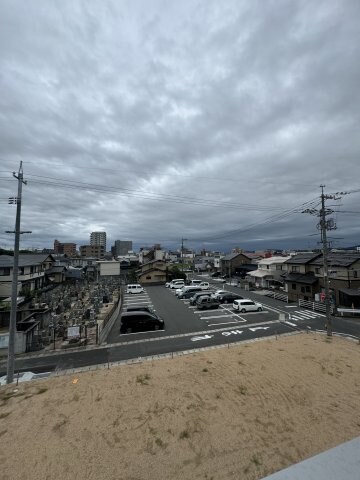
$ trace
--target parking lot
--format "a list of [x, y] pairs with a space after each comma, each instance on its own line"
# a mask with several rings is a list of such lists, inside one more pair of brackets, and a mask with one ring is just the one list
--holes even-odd
[[[263, 302], [264, 298], [256, 298], [263, 306], [263, 311], [242, 313], [233, 310], [232, 304], [221, 304], [218, 309], [202, 310], [198, 310], [196, 306], [191, 306], [189, 299], [182, 300], [177, 298], [174, 291], [164, 286], [146, 286], [144, 293], [136, 294], [124, 294], [123, 311], [128, 307], [138, 305], [144, 306], [148, 305], [152, 307], [157, 315], [164, 319], [165, 323], [165, 331], [153, 331], [137, 333], [123, 334], [119, 334], [120, 324], [120, 318], [116, 323], [108, 340], [111, 344], [127, 339], [138, 338], [142, 339], [157, 336], [179, 335], [192, 332], [197, 332], [210, 331], [216, 329], [234, 329], [252, 326], [271, 324], [278, 321], [280, 311], [267, 303], [269, 302]], [[212, 284], [210, 289], [214, 292], [218, 289], [223, 289], [227, 291], [238, 292], [241, 296], [245, 297], [247, 292], [240, 291], [235, 287]]]

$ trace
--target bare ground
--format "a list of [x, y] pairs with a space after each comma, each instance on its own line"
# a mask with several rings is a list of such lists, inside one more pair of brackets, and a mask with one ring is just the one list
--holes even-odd
[[2, 480], [27, 479], [98, 480], [201, 479], [208, 480], [257, 479], [360, 435], [360, 346], [347, 340], [308, 334], [251, 343], [168, 359], [53, 378], [0, 389], [0, 471]]

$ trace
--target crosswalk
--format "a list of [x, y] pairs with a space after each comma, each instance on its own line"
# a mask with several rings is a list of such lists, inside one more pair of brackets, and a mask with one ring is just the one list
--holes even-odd
[[308, 320], [327, 316], [323, 314], [318, 312], [313, 311], [299, 310], [295, 310], [289, 314], [289, 320], [297, 321], [304, 320]]

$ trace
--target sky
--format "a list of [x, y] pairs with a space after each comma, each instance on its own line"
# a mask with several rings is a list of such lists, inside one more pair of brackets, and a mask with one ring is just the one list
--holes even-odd
[[326, 217], [335, 221], [338, 229], [328, 232], [333, 247], [347, 247], [359, 244], [360, 188], [360, 2], [356, 0], [223, 0], [91, 0], [1, 0], [0, 11], [0, 247], [13, 248], [15, 235], [4, 232], [15, 228], [16, 205], [8, 205], [8, 198], [17, 194], [20, 161], [26, 183], [22, 185], [21, 230], [33, 232], [21, 234], [21, 248], [52, 248], [54, 239], [88, 245], [91, 231], [106, 231], [108, 251], [115, 240], [132, 240], [134, 249], [160, 243], [164, 248], [180, 248], [182, 238], [185, 247], [229, 252], [234, 246], [247, 250], [320, 248], [319, 216], [321, 188], [336, 199], [326, 199], [326, 207], [334, 212]]

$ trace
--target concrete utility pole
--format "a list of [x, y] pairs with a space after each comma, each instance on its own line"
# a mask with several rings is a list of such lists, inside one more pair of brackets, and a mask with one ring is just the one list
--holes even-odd
[[[11, 308], [10, 314], [9, 337], [8, 353], [7, 372], [7, 384], [13, 383], [14, 371], [15, 347], [16, 321], [17, 313], [17, 302], [18, 272], [19, 254], [20, 234], [25, 233], [32, 233], [30, 232], [20, 232], [21, 210], [22, 184], [26, 184], [27, 182], [23, 180], [22, 162], [21, 161], [17, 177], [14, 171], [13, 176], [18, 179], [18, 194], [16, 200], [17, 208], [16, 212], [15, 231], [7, 231], [6, 233], [15, 233], [14, 252], [13, 272], [12, 283]], [[10, 203], [14, 203], [12, 200]]]
[[[327, 231], [336, 229], [336, 225], [333, 219], [326, 220], [326, 216], [333, 213], [333, 209], [326, 208], [324, 200], [331, 199], [337, 200], [341, 198], [335, 195], [328, 195], [324, 194], [324, 189], [325, 185], [320, 185], [321, 191], [321, 207], [320, 211], [315, 209], [307, 209], [302, 213], [309, 213], [313, 215], [317, 215], [320, 219], [318, 226], [321, 232], [321, 237], [323, 260], [323, 279], [325, 299], [326, 317], [326, 327], [328, 336], [332, 336], [331, 306], [330, 300], [329, 287], [328, 262], [328, 256], [329, 246], [327, 238]], [[341, 192], [341, 194], [345, 194], [347, 192]]]
[[184, 267], [184, 262], [183, 260], [184, 256], [183, 252], [184, 248], [184, 241], [188, 241], [187, 240], [186, 238], [182, 238], [181, 241], [181, 270], [183, 273]]
[[[320, 186], [322, 192], [321, 195], [320, 225], [321, 231], [321, 237], [323, 248], [323, 279], [325, 294], [326, 320], [326, 327], [328, 336], [332, 336], [332, 332], [331, 309], [329, 291], [328, 263], [328, 254], [327, 227], [325, 203], [325, 199], [330, 197], [325, 196], [324, 191], [324, 185]], [[330, 211], [327, 213], [331, 213]]]

